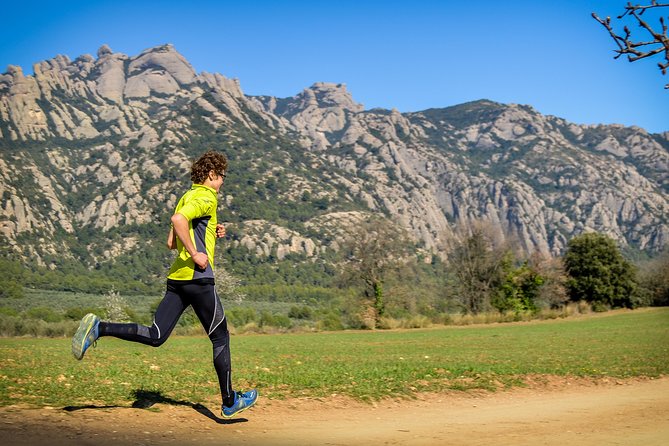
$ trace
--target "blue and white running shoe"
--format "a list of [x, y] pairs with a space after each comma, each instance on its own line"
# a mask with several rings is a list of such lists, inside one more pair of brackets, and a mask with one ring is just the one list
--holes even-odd
[[222, 417], [227, 419], [233, 417], [237, 414], [251, 407], [256, 403], [258, 396], [258, 392], [254, 389], [246, 392], [235, 392], [235, 399], [234, 404], [230, 407], [222, 406], [222, 412], [221, 410]]
[[90, 312], [83, 317], [77, 330], [72, 339], [72, 353], [76, 359], [81, 360], [89, 347], [95, 343], [99, 336], [98, 328], [100, 320], [100, 318]]

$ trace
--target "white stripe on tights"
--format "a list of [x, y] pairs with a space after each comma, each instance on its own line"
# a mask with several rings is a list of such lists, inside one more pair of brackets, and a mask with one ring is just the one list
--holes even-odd
[[223, 317], [214, 327], [213, 325], [215, 321], [216, 311], [217, 306], [218, 298], [216, 291], [214, 290], [215, 307], [213, 317], [212, 315], [212, 320], [208, 334], [209, 335], [222, 323], [225, 318], [225, 314]]
[[214, 289], [213, 297], [214, 295], [215, 305], [212, 317], [212, 319], [208, 333], [209, 336], [212, 333], [213, 329], [214, 328], [212, 328], [215, 321], [216, 311], [217, 307], [217, 303], [218, 299], [216, 297], [216, 292]]

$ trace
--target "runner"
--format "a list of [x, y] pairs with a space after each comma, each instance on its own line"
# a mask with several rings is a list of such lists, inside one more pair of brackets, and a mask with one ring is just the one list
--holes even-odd
[[222, 399], [222, 417], [230, 418], [254, 405], [258, 396], [256, 389], [245, 392], [232, 391], [229, 334], [224, 310], [216, 293], [214, 278], [214, 251], [216, 239], [225, 236], [225, 227], [217, 222], [216, 212], [218, 204], [217, 195], [224, 182], [228, 165], [226, 156], [210, 150], [194, 162], [191, 168], [192, 188], [181, 197], [171, 218], [172, 223], [167, 240], [168, 249], [177, 249], [178, 255], [170, 269], [167, 280], [167, 290], [155, 313], [153, 324], [149, 327], [134, 323], [121, 323], [103, 322], [94, 314], [85, 315], [72, 340], [72, 352], [76, 359], [81, 360], [87, 350], [99, 337], [109, 336], [157, 347], [166, 341], [181, 315], [190, 304], [213, 344], [213, 362], [218, 377]]

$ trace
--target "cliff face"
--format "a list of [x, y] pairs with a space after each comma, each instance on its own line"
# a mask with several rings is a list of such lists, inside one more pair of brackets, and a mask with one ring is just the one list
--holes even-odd
[[66, 256], [93, 265], [111, 262], [133, 250], [138, 243], [152, 245], [154, 237], [147, 235], [159, 222], [163, 227], [182, 187], [187, 187], [189, 161], [208, 147], [224, 150], [231, 159], [231, 174], [221, 199], [221, 219], [229, 221], [235, 235], [232, 244], [256, 256], [283, 259], [290, 253], [317, 259], [336, 247], [341, 236], [367, 213], [384, 213], [408, 230], [427, 251], [440, 252], [454, 227], [485, 219], [501, 232], [515, 236], [526, 249], [555, 254], [562, 252], [569, 238], [589, 229], [605, 232], [624, 245], [652, 252], [669, 242], [669, 134], [650, 134], [638, 127], [576, 125], [556, 117], [541, 115], [530, 107], [480, 101], [447, 108], [402, 114], [394, 110], [366, 110], [351, 97], [344, 85], [317, 83], [292, 98], [254, 97], [243, 95], [238, 82], [210, 72], [198, 74], [171, 45], [148, 49], [133, 58], [101, 47], [96, 58], [84, 55], [72, 61], [63, 55], [35, 65], [33, 76], [25, 76], [20, 67], [10, 67], [0, 78], [0, 235], [10, 250], [54, 268]]

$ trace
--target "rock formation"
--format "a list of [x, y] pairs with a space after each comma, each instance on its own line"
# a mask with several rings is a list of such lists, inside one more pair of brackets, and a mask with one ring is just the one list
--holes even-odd
[[[447, 108], [410, 113], [379, 109], [367, 110], [353, 99], [343, 84], [317, 83], [290, 98], [244, 96], [238, 80], [196, 71], [170, 44], [151, 48], [134, 57], [116, 53], [104, 44], [94, 57], [85, 55], [72, 61], [63, 55], [34, 65], [34, 75], [25, 76], [21, 67], [10, 66], [0, 79], [0, 237], [9, 249], [48, 265], [65, 244], [85, 243], [91, 258], [108, 262], [140, 243], [139, 228], [162, 221], [176, 202], [177, 185], [188, 183], [184, 173], [196, 151], [217, 143], [230, 155], [237, 184], [230, 184], [221, 205], [221, 219], [233, 222], [240, 235], [232, 242], [257, 256], [284, 259], [291, 252], [311, 259], [337, 247], [345, 229], [368, 213], [383, 213], [407, 230], [424, 249], [441, 254], [454, 228], [482, 220], [491, 223], [499, 232], [517, 239], [525, 249], [560, 254], [572, 236], [591, 229], [612, 235], [621, 245], [653, 252], [669, 242], [669, 133], [651, 134], [638, 127], [577, 125], [556, 117], [541, 115], [529, 106], [479, 101]], [[299, 209], [299, 223], [267, 210], [275, 206]], [[246, 173], [259, 175], [257, 184], [243, 184]], [[313, 203], [309, 216], [303, 208]]]

